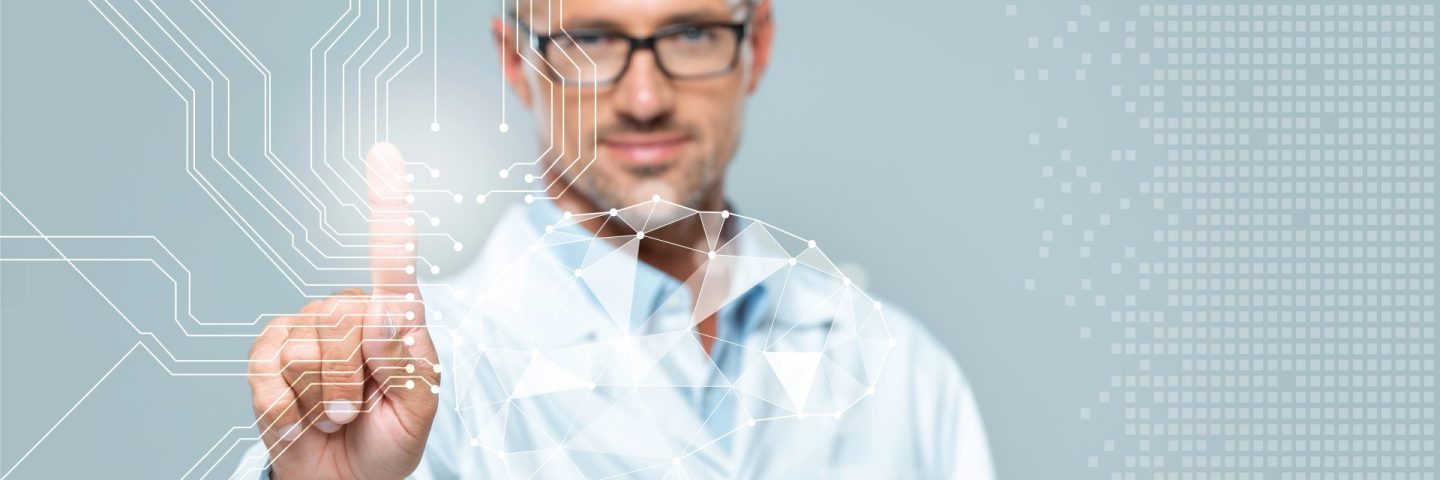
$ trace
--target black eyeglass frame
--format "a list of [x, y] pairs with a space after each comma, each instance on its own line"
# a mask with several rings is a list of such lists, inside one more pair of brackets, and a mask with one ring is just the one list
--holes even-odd
[[[567, 85], [586, 87], [600, 87], [612, 84], [624, 77], [633, 60], [634, 53], [641, 49], [649, 49], [655, 58], [656, 65], [666, 77], [675, 80], [701, 79], [721, 76], [733, 72], [739, 63], [743, 42], [748, 32], [749, 19], [738, 22], [720, 22], [686, 23], [667, 26], [656, 30], [651, 36], [639, 38], [615, 32], [603, 32], [603, 34], [627, 41], [627, 50], [624, 63], [614, 77], [604, 82], [580, 82], [568, 81], [561, 75], [560, 81]], [[729, 63], [725, 68], [711, 73], [692, 75], [677, 75], [668, 69], [655, 47], [658, 40], [694, 28], [713, 28], [724, 27], [735, 32], [735, 50]], [[527, 24], [519, 23], [529, 34], [532, 45], [542, 58], [546, 58], [547, 49], [554, 39], [569, 36], [565, 34], [553, 35], [537, 35]]]

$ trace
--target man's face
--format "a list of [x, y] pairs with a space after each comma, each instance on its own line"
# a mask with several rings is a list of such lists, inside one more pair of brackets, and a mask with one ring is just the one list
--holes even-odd
[[[768, 55], [768, 20], [761, 35], [763, 46], [752, 43], [754, 25], [745, 23], [754, 8], [741, 0], [564, 0], [560, 2], [519, 2], [514, 19], [505, 19], [502, 56], [514, 70], [506, 76], [538, 120], [545, 182], [557, 182], [550, 194], [580, 195], [598, 210], [621, 208], [651, 199], [653, 195], [694, 208], [718, 208], [724, 172], [738, 145], [744, 104]], [[650, 48], [635, 48], [625, 65], [630, 38], [645, 38], [658, 36]], [[539, 49], [533, 48], [527, 37], [529, 33], [546, 38]]]

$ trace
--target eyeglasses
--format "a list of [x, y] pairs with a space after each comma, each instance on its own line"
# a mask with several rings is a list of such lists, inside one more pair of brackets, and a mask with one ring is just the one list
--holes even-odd
[[628, 69], [635, 50], [650, 49], [661, 72], [671, 79], [696, 79], [717, 76], [731, 72], [738, 63], [741, 41], [746, 33], [746, 23], [732, 23], [680, 24], [659, 29], [651, 37], [637, 38], [615, 32], [594, 30], [547, 36], [532, 35], [533, 45], [548, 65], [549, 74], [567, 86], [584, 88], [608, 85], [620, 79]]

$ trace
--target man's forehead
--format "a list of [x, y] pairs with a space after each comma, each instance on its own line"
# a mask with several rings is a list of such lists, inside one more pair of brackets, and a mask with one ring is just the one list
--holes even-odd
[[678, 22], [704, 20], [735, 20], [745, 12], [751, 0], [512, 0], [513, 13], [522, 21], [538, 29], [560, 27], [567, 28], [608, 27], [628, 29], [647, 29]]

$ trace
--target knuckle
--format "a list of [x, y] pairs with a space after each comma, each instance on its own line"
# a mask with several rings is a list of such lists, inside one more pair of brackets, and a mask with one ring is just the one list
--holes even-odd
[[300, 310], [300, 314], [309, 314], [313, 313], [316, 309], [320, 307], [322, 302], [321, 300], [314, 300], [306, 303]]
[[267, 356], [273, 356], [273, 350], [275, 345], [286, 337], [284, 327], [288, 321], [288, 317], [279, 317], [266, 324], [251, 345], [248, 357], [252, 360], [265, 360]]
[[285, 352], [284, 358], [287, 364], [296, 364], [314, 361], [320, 358], [320, 352], [314, 341], [310, 340], [300, 340], [292, 339], [284, 350]]

